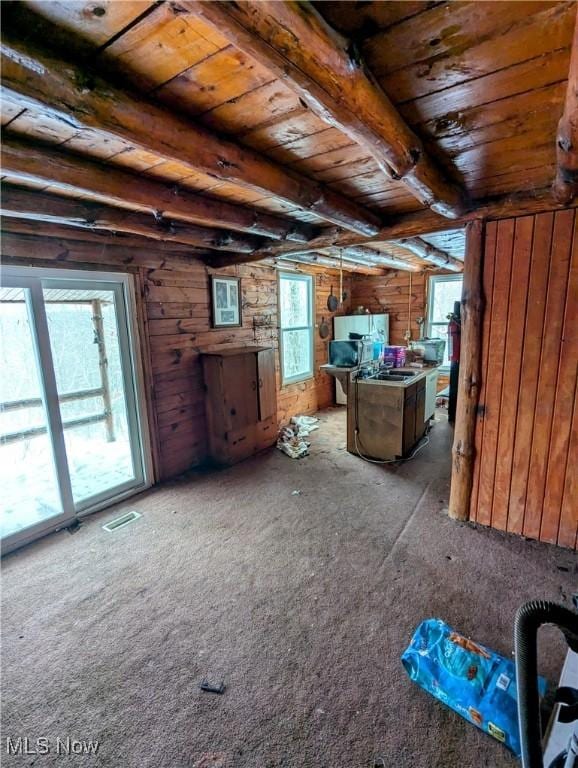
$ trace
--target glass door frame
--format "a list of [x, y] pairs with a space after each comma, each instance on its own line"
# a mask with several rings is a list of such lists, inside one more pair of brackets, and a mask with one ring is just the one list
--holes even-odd
[[[50, 532], [66, 527], [77, 519], [129, 497], [151, 486], [153, 477], [149, 427], [148, 423], [141, 352], [137, 322], [136, 301], [133, 276], [127, 273], [33, 267], [1, 266], [0, 285], [8, 287], [19, 287], [27, 290], [27, 304], [38, 369], [49, 439], [52, 447], [56, 477], [63, 512], [4, 538], [0, 542], [2, 555]], [[122, 365], [123, 381], [135, 479], [118, 486], [114, 495], [102, 492], [75, 504], [72, 493], [48, 326], [43, 293], [44, 288], [112, 290], [115, 297], [115, 313]]]

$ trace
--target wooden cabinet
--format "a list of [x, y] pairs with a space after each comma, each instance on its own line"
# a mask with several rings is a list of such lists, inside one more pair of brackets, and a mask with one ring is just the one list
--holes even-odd
[[393, 460], [409, 453], [424, 434], [427, 426], [426, 419], [426, 377], [422, 373], [416, 381], [398, 386], [369, 379], [353, 382], [350, 387], [351, 396], [348, 400], [348, 423], [347, 450], [356, 456], [358, 452], [367, 457], [380, 460]]
[[202, 359], [205, 387], [205, 397], [209, 447], [209, 457], [217, 464], [232, 464], [274, 444], [277, 436], [277, 419], [275, 357], [274, 348], [249, 346], [202, 353]]

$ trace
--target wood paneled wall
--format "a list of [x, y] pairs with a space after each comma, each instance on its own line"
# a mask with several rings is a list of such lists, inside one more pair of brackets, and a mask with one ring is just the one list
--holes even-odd
[[417, 317], [426, 317], [426, 294], [427, 276], [425, 272], [411, 273], [407, 271], [389, 270], [384, 276], [354, 275], [352, 279], [352, 292], [351, 301], [353, 309], [359, 306], [369, 309], [371, 313], [388, 313], [390, 326], [390, 343], [394, 345], [405, 345], [405, 334], [409, 325], [413, 339], [419, 338], [419, 327], [416, 322]]
[[[219, 270], [219, 274], [232, 274], [242, 277], [243, 327], [224, 331], [210, 328], [209, 269], [200, 261], [166, 251], [154, 243], [145, 251], [117, 246], [4, 233], [2, 239], [3, 262], [8, 263], [98, 269], [114, 269], [134, 273], [136, 278], [145, 372], [149, 381], [149, 414], [158, 478], [165, 479], [204, 462], [207, 450], [203, 384], [199, 349], [259, 343], [278, 348], [277, 270], [270, 266], [252, 264]], [[297, 413], [311, 413], [334, 403], [334, 379], [319, 371], [319, 365], [327, 361], [327, 340], [322, 340], [315, 330], [315, 377], [309, 381], [284, 387], [280, 386], [279, 359], [277, 354], [278, 418], [281, 424]], [[331, 316], [326, 305], [331, 286], [338, 293], [339, 279], [338, 275], [313, 272], [315, 280], [316, 323], [324, 317], [332, 327]], [[351, 288], [349, 276], [344, 276], [344, 291], [350, 296]], [[340, 311], [349, 311], [349, 297]]]
[[576, 549], [578, 528], [578, 237], [576, 209], [561, 211], [492, 222], [487, 225], [483, 268], [484, 310], [480, 404], [475, 437], [476, 459], [470, 518], [484, 525]]

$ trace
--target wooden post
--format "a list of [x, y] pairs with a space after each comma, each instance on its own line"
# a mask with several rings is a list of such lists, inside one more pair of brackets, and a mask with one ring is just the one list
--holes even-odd
[[95, 334], [95, 340], [98, 345], [99, 367], [100, 371], [105, 418], [105, 424], [107, 441], [112, 443], [115, 439], [114, 428], [108, 371], [108, 363], [105, 343], [101, 301], [95, 298], [92, 302], [93, 315], [92, 317]]
[[564, 110], [558, 125], [556, 145], [557, 155], [557, 172], [553, 187], [554, 196], [558, 202], [570, 205], [578, 190], [578, 5], [572, 45]]
[[482, 274], [485, 226], [483, 220], [475, 220], [466, 225], [466, 245], [461, 306], [461, 321], [462, 325], [460, 367], [453, 451], [449, 512], [451, 518], [462, 521], [468, 520], [475, 458], [474, 441], [481, 372], [480, 367], [483, 311]]

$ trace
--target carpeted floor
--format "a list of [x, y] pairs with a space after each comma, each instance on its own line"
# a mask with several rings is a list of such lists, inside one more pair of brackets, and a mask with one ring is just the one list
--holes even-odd
[[[7, 557], [2, 564], [3, 765], [169, 768], [212, 767], [368, 768], [382, 755], [386, 767], [437, 768], [499, 768], [516, 764], [503, 747], [429, 697], [408, 680], [398, 660], [416, 625], [425, 617], [439, 616], [475, 639], [510, 655], [514, 609], [526, 599], [547, 598], [569, 603], [578, 572], [574, 553], [451, 521], [446, 516], [451, 432], [444, 420], [434, 426], [430, 442], [413, 461], [393, 468], [364, 463], [344, 451], [344, 411], [324, 411], [310, 457], [295, 462], [275, 450], [224, 471], [192, 474], [86, 520], [76, 534], [58, 533]], [[6, 758], [5, 737], [51, 738], [95, 739], [101, 742], [97, 756], [34, 755]], [[543, 630], [541, 672], [555, 682], [563, 659], [562, 644], [555, 631]], [[142, 512], [143, 518], [112, 534], [101, 530], [102, 523], [131, 508]], [[227, 683], [224, 696], [201, 692], [198, 685], [204, 677]]]

